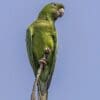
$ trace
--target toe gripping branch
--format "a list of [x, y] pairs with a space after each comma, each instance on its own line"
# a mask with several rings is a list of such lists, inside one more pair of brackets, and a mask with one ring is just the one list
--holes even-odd
[[47, 48], [44, 50], [44, 54], [43, 59], [42, 57], [39, 61], [40, 66], [37, 72], [37, 74], [36, 78], [34, 82], [33, 88], [31, 96], [31, 100], [36, 100], [35, 92], [38, 81], [42, 71], [47, 63], [48, 57], [51, 51], [49, 48]]

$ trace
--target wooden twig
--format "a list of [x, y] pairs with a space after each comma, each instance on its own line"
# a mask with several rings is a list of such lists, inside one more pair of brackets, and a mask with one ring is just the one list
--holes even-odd
[[43, 68], [43, 64], [41, 62], [40, 67], [38, 70], [37, 76], [34, 82], [32, 92], [31, 96], [31, 100], [36, 100], [36, 87], [40, 76]]

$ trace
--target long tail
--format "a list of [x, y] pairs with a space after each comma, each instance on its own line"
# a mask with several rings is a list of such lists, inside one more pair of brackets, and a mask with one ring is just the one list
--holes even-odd
[[48, 92], [43, 93], [40, 91], [38, 91], [38, 100], [48, 100]]

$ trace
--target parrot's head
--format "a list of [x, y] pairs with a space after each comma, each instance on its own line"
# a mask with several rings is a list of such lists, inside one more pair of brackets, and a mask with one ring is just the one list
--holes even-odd
[[56, 20], [58, 19], [56, 18], [62, 17], [64, 14], [64, 5], [59, 3], [55, 3], [53, 2], [48, 4], [41, 10], [41, 12], [39, 14], [39, 18], [48, 18], [46, 19], [50, 18], [55, 21]]

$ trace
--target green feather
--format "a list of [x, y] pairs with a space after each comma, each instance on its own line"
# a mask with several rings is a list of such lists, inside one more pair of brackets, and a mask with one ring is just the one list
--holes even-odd
[[[44, 50], [47, 48], [51, 49], [50, 55], [49, 55], [48, 59], [47, 64], [44, 69], [40, 76], [38, 86], [39, 92], [41, 92], [43, 94], [47, 93], [48, 89], [50, 85], [51, 81], [55, 66], [56, 59], [57, 47], [57, 34], [55, 26], [55, 22], [58, 17], [57, 12], [60, 9], [65, 7], [61, 4], [58, 4], [54, 5], [50, 3], [51, 4], [46, 5], [41, 11], [39, 14], [39, 15], [36, 21], [35, 21], [28, 27], [26, 35], [26, 42], [27, 50], [29, 58], [29, 60], [31, 64], [32, 68], [36, 77], [37, 73], [37, 72], [39, 68], [39, 61], [42, 57], [43, 59], [44, 54]], [[47, 97], [47, 94], [46, 95]]]

